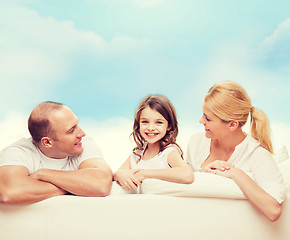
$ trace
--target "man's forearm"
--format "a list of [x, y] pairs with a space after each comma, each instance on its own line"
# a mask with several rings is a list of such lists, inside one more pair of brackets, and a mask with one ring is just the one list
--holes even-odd
[[32, 176], [37, 179], [43, 181], [48, 182], [52, 184], [73, 194], [83, 196], [106, 196], [110, 193], [112, 181], [112, 175], [110, 171], [96, 168], [87, 168], [83, 169], [69, 171], [62, 171], [46, 169], [41, 169], [35, 172]]
[[28, 176], [27, 179], [22, 179], [22, 183], [15, 183], [12, 185], [7, 185], [1, 184], [0, 187], [1, 191], [1, 195], [0, 202], [6, 204], [27, 204], [37, 202], [52, 197], [66, 194], [67, 192], [63, 190], [50, 183], [36, 180]]

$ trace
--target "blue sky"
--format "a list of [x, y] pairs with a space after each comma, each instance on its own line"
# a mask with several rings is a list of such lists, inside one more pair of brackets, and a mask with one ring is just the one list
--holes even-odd
[[10, 116], [27, 115], [38, 102], [47, 100], [60, 101], [71, 107], [80, 118], [103, 123], [112, 119], [132, 119], [138, 103], [145, 95], [158, 93], [166, 95], [174, 104], [181, 122], [188, 124], [198, 125], [203, 97], [213, 83], [226, 80], [233, 80], [244, 86], [251, 98], [254, 106], [266, 112], [272, 124], [281, 124], [289, 129], [290, 123], [290, 43], [290, 1], [263, 1], [163, 0], [97, 0], [71, 1], [18, 0], [6, 1], [0, 0], [0, 78], [1, 84], [0, 107], [0, 121], [7, 122]]

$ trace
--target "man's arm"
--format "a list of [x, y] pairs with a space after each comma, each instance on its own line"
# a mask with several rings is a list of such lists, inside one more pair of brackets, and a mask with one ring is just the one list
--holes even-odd
[[76, 195], [85, 196], [106, 196], [110, 194], [112, 183], [112, 172], [109, 166], [103, 159], [99, 158], [94, 158], [83, 161], [80, 165], [79, 170], [67, 171], [61, 171], [46, 169], [40, 169], [33, 173], [31, 176], [36, 179], [42, 181], [50, 183], [66, 191]]
[[67, 192], [52, 184], [51, 183], [39, 181], [29, 176], [29, 171], [26, 167], [22, 166], [2, 166], [0, 169], [0, 203], [13, 204], [25, 204], [37, 202], [54, 196], [63, 195], [67, 193]]

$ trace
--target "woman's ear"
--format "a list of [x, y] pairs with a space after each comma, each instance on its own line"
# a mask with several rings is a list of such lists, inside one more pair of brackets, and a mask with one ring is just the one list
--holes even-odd
[[229, 122], [229, 126], [230, 130], [236, 130], [239, 126], [239, 122], [235, 120], [233, 120]]
[[42, 137], [41, 140], [42, 147], [43, 146], [47, 148], [51, 148], [52, 146], [52, 139], [48, 137]]

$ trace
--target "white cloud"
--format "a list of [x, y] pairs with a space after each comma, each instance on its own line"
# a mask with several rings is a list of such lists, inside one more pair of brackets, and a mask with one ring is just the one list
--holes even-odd
[[[138, 6], [145, 7], [149, 7], [158, 5], [167, 1], [169, 0], [102, 0], [105, 2], [109, 4], [111, 4], [113, 2], [127, 3], [131, 3]], [[94, 3], [99, 0], [86, 0], [87, 3], [90, 4]]]
[[[287, 19], [281, 23], [280, 23], [278, 27], [270, 36], [266, 37], [264, 41], [261, 45], [265, 47], [267, 46], [271, 46], [279, 44], [281, 44], [281, 42], [289, 43], [289, 42], [290, 36], [290, 18]], [[288, 43], [288, 48], [289, 46], [289, 44]]]
[[29, 136], [27, 125], [28, 116], [21, 114], [23, 113], [12, 112], [4, 118], [4, 120], [0, 122], [0, 150], [7, 146], [15, 141], [17, 141], [19, 138]]
[[[207, 89], [217, 82], [229, 80], [240, 83], [246, 90], [253, 101], [253, 105], [263, 110], [270, 106], [274, 107], [280, 106], [282, 112], [284, 109], [284, 102], [289, 102], [289, 93], [290, 89], [289, 74], [290, 64], [289, 59], [290, 49], [289, 45], [290, 35], [290, 19], [287, 19], [268, 37], [260, 44], [256, 44], [242, 40], [231, 41], [227, 42], [223, 41], [222, 44], [215, 46], [212, 56], [199, 74], [198, 78], [203, 84], [207, 84]], [[189, 90], [190, 93], [194, 90]], [[198, 86], [192, 86], [195, 88]]]
[[[75, 28], [74, 23], [70, 21], [58, 21], [52, 17], [42, 17], [37, 12], [26, 7], [11, 3], [1, 2], [0, 15], [1, 28], [0, 29], [0, 81], [1, 85], [0, 106], [2, 113], [6, 110], [13, 109], [24, 99], [27, 104], [35, 101], [48, 93], [51, 87], [58, 82], [63, 81], [71, 72], [79, 60], [79, 57], [87, 54], [91, 57], [100, 58], [109, 56], [111, 58], [117, 55], [121, 55], [125, 52], [126, 54], [150, 44], [147, 40], [141, 39], [135, 39], [124, 36], [117, 36], [107, 43], [102, 36], [90, 31], [83, 31]], [[5, 103], [9, 102], [9, 106]]]

